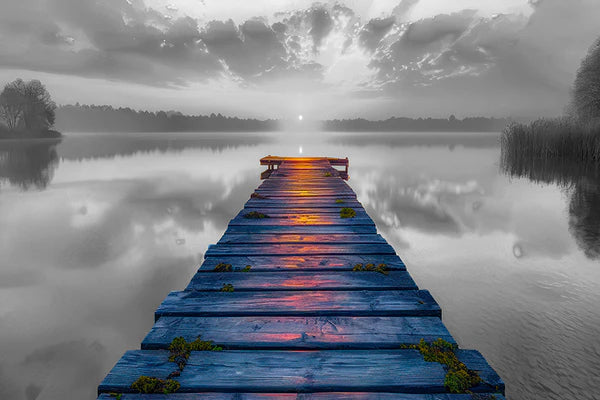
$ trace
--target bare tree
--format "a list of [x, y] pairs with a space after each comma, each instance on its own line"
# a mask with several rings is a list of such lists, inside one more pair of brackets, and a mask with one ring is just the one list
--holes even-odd
[[0, 115], [9, 129], [13, 131], [21, 130], [29, 132], [38, 132], [47, 130], [52, 127], [55, 121], [55, 114], [56, 106], [44, 85], [38, 80], [25, 81], [18, 79], [6, 85], [0, 96]]
[[573, 95], [573, 103], [572, 108], [577, 117], [582, 120], [588, 120], [600, 118], [600, 40], [598, 40], [583, 60], [577, 74], [575, 81]]

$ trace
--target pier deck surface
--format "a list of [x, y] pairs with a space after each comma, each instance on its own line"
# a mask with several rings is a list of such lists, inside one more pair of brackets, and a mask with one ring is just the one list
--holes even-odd
[[[418, 288], [395, 251], [377, 232], [375, 225], [348, 184], [348, 160], [332, 158], [289, 158], [267, 156], [260, 161], [269, 168], [260, 175], [264, 180], [247, 201], [243, 210], [233, 218], [221, 239], [207, 250], [202, 265], [184, 290], [170, 293], [156, 311], [154, 326], [142, 342], [140, 350], [127, 351], [98, 387], [99, 399], [146, 400], [335, 400], [431, 400], [504, 399], [504, 383], [478, 351], [455, 349], [456, 358], [480, 376], [481, 382], [462, 395], [449, 393], [445, 383], [447, 368], [438, 362], [427, 362], [418, 350], [410, 347], [423, 339], [428, 342], [441, 338], [456, 346], [455, 341], [442, 322], [440, 308], [429, 292]], [[191, 351], [182, 369], [169, 360], [169, 345], [177, 336], [191, 342], [200, 337], [222, 347], [223, 351]], [[175, 394], [140, 394], [130, 386], [141, 376], [176, 380], [180, 386]], [[378, 266], [385, 263], [385, 271], [357, 271], [357, 264]], [[356, 212], [352, 218], [341, 218], [340, 210], [350, 208]], [[221, 291], [226, 286], [234, 291]]]

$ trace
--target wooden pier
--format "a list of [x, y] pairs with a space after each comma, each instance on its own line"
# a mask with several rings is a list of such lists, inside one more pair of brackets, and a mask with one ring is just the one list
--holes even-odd
[[[478, 351], [459, 349], [441, 320], [441, 309], [428, 291], [419, 289], [394, 250], [377, 232], [376, 227], [344, 179], [348, 179], [348, 159], [318, 158], [286, 158], [269, 156], [260, 160], [268, 168], [262, 175], [265, 180], [253, 193], [242, 211], [231, 220], [227, 230], [217, 244], [209, 246], [203, 263], [185, 290], [170, 293], [155, 313], [155, 324], [141, 344], [141, 350], [127, 351], [98, 387], [99, 399], [145, 400], [274, 400], [335, 400], [433, 400], [504, 399], [504, 383]], [[451, 345], [454, 355], [470, 373], [478, 373], [479, 381], [461, 394], [449, 393], [447, 365], [426, 360], [418, 345], [440, 338]], [[141, 394], [131, 385], [142, 376], [176, 381], [177, 391], [170, 394]], [[180, 336], [190, 343], [199, 337], [220, 347], [223, 351], [190, 351], [178, 360], [168, 346]], [[346, 207], [355, 211], [346, 218], [340, 217]]]

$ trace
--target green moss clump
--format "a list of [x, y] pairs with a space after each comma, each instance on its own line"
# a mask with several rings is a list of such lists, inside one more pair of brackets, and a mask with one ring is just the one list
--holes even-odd
[[165, 380], [154, 377], [140, 376], [131, 386], [132, 389], [145, 394], [155, 394], [157, 393], [168, 394], [176, 392], [180, 387], [180, 383], [174, 380], [169, 379]]
[[344, 200], [342, 199], [337, 199], [336, 198], [335, 203], [339, 204], [344, 203]]
[[214, 267], [213, 271], [216, 272], [231, 272], [232, 268], [232, 265], [230, 264], [223, 263], [219, 263]]
[[455, 353], [457, 346], [438, 337], [433, 343], [428, 343], [422, 338], [418, 345], [402, 345], [401, 348], [419, 350], [426, 362], [437, 362], [444, 365], [447, 371], [444, 382], [446, 389], [451, 393], [467, 393], [468, 389], [481, 383], [481, 379], [476, 371], [468, 369], [465, 364], [458, 359]]
[[243, 215], [244, 218], [251, 219], [260, 219], [269, 218], [269, 216], [265, 214], [256, 211], [252, 211]]
[[[175, 362], [178, 366], [180, 371], [184, 369], [191, 352], [192, 351], [221, 351], [222, 347], [216, 345], [211, 341], [202, 341], [200, 336], [192, 342], [187, 342], [184, 337], [177, 337], [173, 339], [168, 349], [170, 351], [169, 362]], [[177, 377], [178, 375], [172, 375]]]
[[231, 284], [223, 284], [223, 287], [219, 290], [222, 292], [234, 292], [234, 286]]
[[250, 272], [250, 271], [252, 267], [251, 265], [247, 265], [240, 271], [243, 272]]
[[449, 370], [445, 376], [444, 385], [450, 393], [464, 393], [470, 388], [480, 383], [481, 379], [475, 371], [470, 370], [466, 368], [455, 370]]
[[332, 176], [331, 172], [327, 172], [323, 174], [325, 175], [323, 176], [327, 177], [331, 177]]
[[365, 265], [361, 264], [357, 264], [353, 267], [353, 271], [370, 271], [377, 272], [386, 275], [390, 274], [387, 268], [387, 264], [381, 263], [376, 266], [372, 263], [370, 263]]
[[354, 209], [346, 207], [345, 207], [340, 210], [340, 217], [343, 218], [353, 218], [356, 216], [356, 212]]
[[109, 396], [112, 397], [113, 397], [117, 400], [121, 400], [122, 396], [122, 393], [110, 393]]

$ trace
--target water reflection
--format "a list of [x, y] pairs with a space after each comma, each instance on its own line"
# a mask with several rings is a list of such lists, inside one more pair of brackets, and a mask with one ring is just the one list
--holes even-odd
[[554, 160], [528, 159], [522, 158], [514, 159], [504, 155], [501, 161], [501, 169], [508, 175], [514, 177], [523, 177], [538, 183], [556, 184], [563, 188], [570, 198], [568, 207], [569, 215], [569, 230], [579, 246], [589, 258], [594, 259], [600, 258], [600, 171], [592, 166], [581, 163], [563, 162]]
[[[497, 138], [487, 134], [482, 146], [465, 141], [463, 135], [445, 136], [438, 143], [424, 132], [418, 140], [372, 134], [352, 142], [338, 139], [345, 135], [333, 134], [334, 143], [324, 143], [323, 135], [288, 144], [271, 140], [275, 135], [168, 134], [112, 135], [67, 137], [44, 155], [18, 147], [14, 154], [33, 154], [43, 172], [25, 174], [18, 168], [4, 169], [0, 206], [0, 399], [22, 400], [95, 399], [95, 388], [125, 350], [136, 348], [153, 323], [153, 312], [169, 291], [186, 288], [208, 245], [217, 241], [227, 225], [260, 182], [259, 158], [268, 154], [295, 155], [300, 142], [306, 154], [350, 157], [350, 183], [381, 233], [399, 253], [419, 287], [430, 290], [444, 310], [444, 322], [461, 346], [480, 350], [506, 381], [510, 399], [593, 399], [598, 385], [600, 269], [595, 258], [598, 254], [598, 176], [574, 167], [552, 165], [536, 168], [514, 163], [512, 176], [562, 185], [537, 185], [526, 179], [511, 180], [499, 172]], [[316, 257], [302, 255], [282, 258], [285, 269], [306, 268]], [[338, 257], [325, 257], [322, 268], [345, 266], [346, 261]], [[51, 177], [38, 187], [31, 175]], [[256, 257], [256, 265], [272, 262], [271, 257]], [[321, 238], [308, 238], [303, 244], [322, 243]], [[571, 197], [565, 208], [565, 192]], [[290, 299], [290, 308], [299, 300]], [[6, 142], [0, 145], [6, 155]]]
[[64, 143], [59, 147], [59, 155], [61, 159], [76, 160], [103, 158], [114, 158], [120, 156], [127, 156], [135, 154], [156, 152], [160, 153], [179, 152], [189, 149], [208, 149], [214, 151], [221, 151], [232, 150], [244, 146], [255, 146], [272, 142], [272, 136], [254, 133], [184, 133], [175, 132], [171, 133], [139, 133], [117, 134], [93, 134], [74, 135], [65, 139]]
[[0, 142], [0, 180], [6, 180], [11, 184], [26, 189], [34, 188], [39, 189], [45, 189], [52, 179], [59, 160], [57, 153], [57, 146], [62, 140], [57, 140], [45, 140], [29, 142], [13, 141], [6, 141]]

